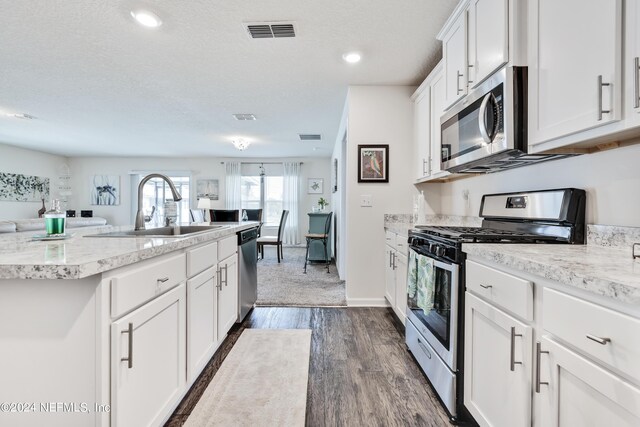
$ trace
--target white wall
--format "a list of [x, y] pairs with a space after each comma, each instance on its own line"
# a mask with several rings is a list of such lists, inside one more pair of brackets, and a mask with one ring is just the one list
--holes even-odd
[[[267, 159], [193, 158], [143, 158], [93, 157], [79, 157], [70, 159], [74, 195], [71, 204], [76, 210], [85, 209], [92, 209], [95, 216], [105, 217], [112, 224], [121, 225], [132, 224], [131, 210], [132, 192], [129, 172], [134, 170], [139, 171], [169, 172], [174, 171], [190, 171], [192, 178], [191, 192], [190, 196], [192, 207], [196, 208], [196, 188], [195, 183], [197, 179], [208, 178], [218, 179], [220, 186], [219, 200], [214, 202], [215, 208], [224, 209], [225, 191], [225, 166], [222, 161], [263, 162], [278, 162], [286, 159]], [[329, 184], [330, 180], [330, 158], [292, 158], [285, 161], [302, 161], [301, 178], [300, 210], [299, 221], [301, 235], [306, 232], [308, 223], [307, 214], [320, 196], [328, 199], [330, 194]], [[121, 204], [117, 206], [89, 206], [92, 176], [97, 174], [119, 175], [121, 182]], [[324, 178], [324, 195], [319, 195], [307, 195], [307, 178]]]
[[[50, 198], [56, 198], [59, 172], [60, 167], [64, 164], [68, 162], [67, 158], [61, 156], [30, 150], [20, 148], [8, 145], [0, 144], [0, 172], [9, 173], [16, 173], [50, 178]], [[41, 202], [20, 202], [0, 201], [0, 219], [38, 218], [37, 212], [41, 207]], [[45, 200], [46, 208], [50, 208], [50, 200]]]
[[[346, 187], [346, 262], [347, 266], [346, 283], [347, 300], [350, 305], [367, 304], [385, 305], [384, 294], [385, 263], [383, 250], [385, 243], [384, 228], [384, 213], [406, 213], [412, 211], [412, 197], [417, 191], [410, 183], [414, 180], [413, 173], [412, 124], [413, 117], [411, 95], [415, 88], [402, 86], [351, 86], [347, 97], [348, 107], [348, 133], [346, 167], [347, 180]], [[390, 162], [389, 183], [357, 183], [357, 148], [358, 144], [389, 144], [389, 158]], [[373, 207], [360, 207], [360, 195], [372, 195]]]
[[[587, 206], [586, 219], [588, 223], [629, 226], [640, 226], [640, 144], [608, 151], [559, 160], [502, 172], [464, 179], [441, 185], [441, 213], [460, 215], [478, 215], [482, 195], [490, 193], [570, 187], [585, 189], [587, 193]], [[462, 195], [465, 190], [469, 191], [469, 203], [465, 202]]]

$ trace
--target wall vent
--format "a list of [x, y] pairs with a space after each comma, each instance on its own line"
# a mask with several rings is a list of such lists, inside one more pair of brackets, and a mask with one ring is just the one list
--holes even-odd
[[290, 38], [296, 36], [296, 30], [293, 22], [279, 21], [272, 22], [261, 22], [243, 23], [244, 26], [250, 38], [254, 39], [277, 38]]
[[318, 141], [322, 140], [322, 135], [320, 134], [298, 134], [301, 141]]
[[233, 116], [236, 120], [241, 121], [249, 121], [256, 120], [256, 116], [253, 114], [248, 114], [245, 113], [241, 114], [233, 114]]

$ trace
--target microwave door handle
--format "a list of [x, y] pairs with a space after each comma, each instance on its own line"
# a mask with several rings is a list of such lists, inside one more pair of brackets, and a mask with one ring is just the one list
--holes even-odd
[[486, 143], [491, 143], [492, 139], [489, 134], [485, 124], [486, 112], [487, 106], [493, 95], [492, 93], [488, 93], [484, 98], [480, 106], [478, 117], [479, 130], [481, 135], [483, 139]]

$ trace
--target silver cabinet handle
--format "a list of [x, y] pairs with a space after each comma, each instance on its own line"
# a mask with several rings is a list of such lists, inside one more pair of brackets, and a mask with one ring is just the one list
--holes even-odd
[[425, 159], [423, 159], [423, 176], [427, 175], [427, 171], [426, 168], [427, 164], [427, 160]]
[[458, 95], [463, 92], [463, 89], [460, 88], [460, 78], [463, 77], [463, 74], [458, 71], [457, 72], [457, 90], [456, 95]]
[[608, 114], [612, 111], [608, 110], [603, 110], [603, 92], [602, 88], [605, 86], [609, 86], [612, 84], [608, 83], [604, 83], [603, 81], [603, 77], [602, 75], [598, 75], [597, 82], [598, 80], [598, 121], [602, 120], [602, 115], [604, 114]]
[[518, 337], [522, 337], [522, 334], [516, 334], [516, 329], [515, 327], [511, 327], [511, 336], [510, 363], [510, 369], [511, 371], [515, 371], [515, 364], [522, 365], [522, 362], [516, 361], [515, 360], [515, 338]]
[[431, 175], [432, 173], [432, 158], [431, 155], [428, 159], [427, 165], [428, 165], [427, 171], [427, 175]]
[[587, 334], [586, 337], [587, 338], [602, 345], [606, 345], [611, 342], [611, 339], [606, 337], [598, 337], [593, 335]]
[[640, 58], [635, 56], [634, 63], [634, 90], [635, 88], [634, 95], [634, 108], [640, 108]]
[[[468, 68], [470, 69], [474, 67], [473, 66], [472, 64], [468, 64]], [[469, 84], [472, 83], [473, 83], [473, 81], [468, 79], [469, 80], [467, 80]], [[468, 71], [468, 76], [469, 78], [469, 74], [470, 74]]]
[[128, 363], [128, 367], [130, 370], [133, 366], [133, 323], [129, 323], [128, 325], [128, 329], [120, 332], [123, 334], [127, 333], [128, 335], [128, 353], [127, 357], [125, 357], [121, 358], [121, 361], [127, 361]]
[[485, 285], [481, 284], [479, 285], [481, 288], [488, 289], [492, 288], [492, 285]]
[[430, 358], [431, 360], [432, 356], [431, 353], [425, 345], [421, 342], [420, 338], [418, 338], [417, 341], [419, 345], [429, 360]]
[[392, 262], [392, 255], [393, 255], [392, 251], [389, 251], [389, 267], [391, 268], [393, 267]]
[[222, 286], [221, 273], [222, 269], [217, 269], [216, 274], [217, 278], [217, 282], [216, 287], [220, 292], [222, 290]]
[[158, 277], [157, 282], [164, 283], [168, 281], [169, 279], [169, 277], [162, 277], [164, 278], [159, 278]]
[[547, 382], [541, 382], [541, 354], [549, 354], [549, 351], [543, 351], [541, 348], [541, 343], [537, 341], [536, 346], [536, 370], [535, 385], [535, 389], [536, 393], [540, 393], [540, 386], [550, 384]]
[[224, 278], [224, 285], [225, 287], [228, 286], [228, 266], [226, 263], [223, 268], [224, 268], [224, 273], [225, 271]]
[[394, 271], [397, 267], [396, 262], [396, 257], [395, 253], [392, 253], [392, 268]]

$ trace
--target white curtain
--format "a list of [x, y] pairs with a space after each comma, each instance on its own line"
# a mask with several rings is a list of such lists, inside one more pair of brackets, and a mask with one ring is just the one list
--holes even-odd
[[226, 162], [226, 178], [225, 201], [225, 209], [241, 209], [241, 162]]
[[298, 215], [299, 195], [300, 187], [299, 183], [300, 179], [300, 162], [283, 162], [283, 209], [289, 211], [287, 222], [285, 226], [283, 241], [286, 244], [299, 244], [300, 241], [299, 236]]

